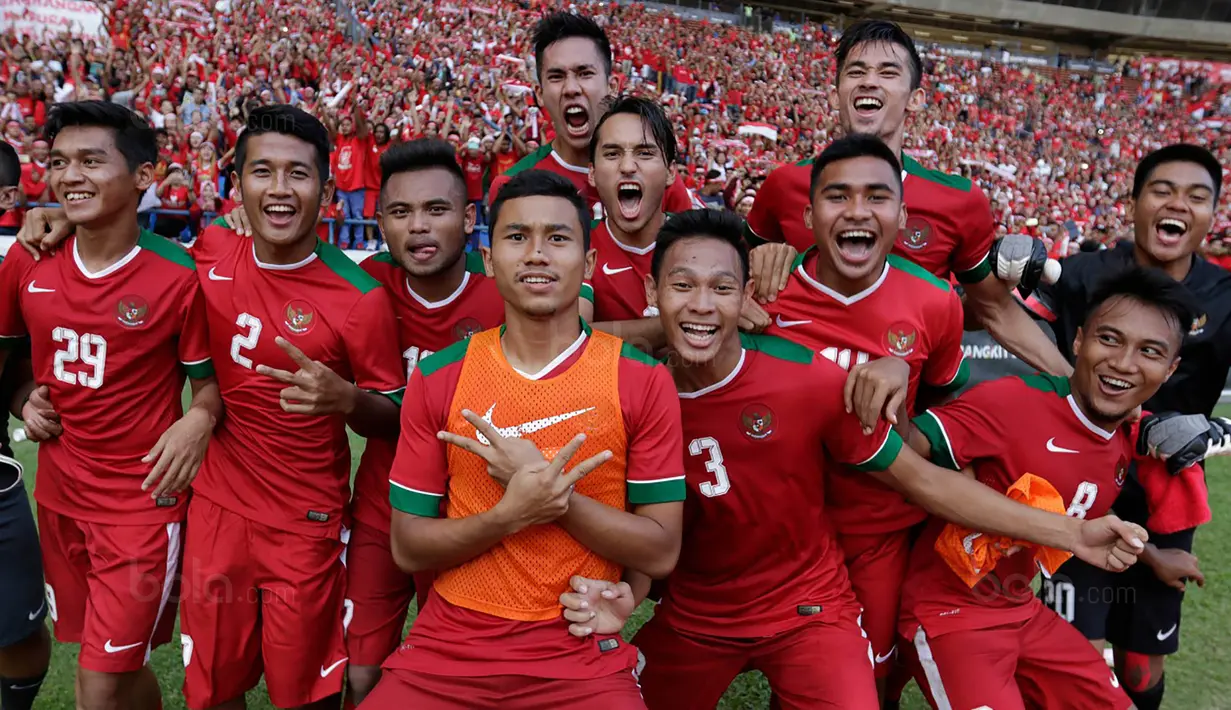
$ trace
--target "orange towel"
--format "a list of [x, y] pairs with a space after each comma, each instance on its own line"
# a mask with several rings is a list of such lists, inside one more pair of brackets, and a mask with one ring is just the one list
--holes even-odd
[[[948, 523], [937, 538], [934, 548], [956, 574], [972, 588], [995, 568], [997, 564], [1015, 548], [1034, 551], [1034, 558], [1050, 575], [1071, 557], [1071, 553], [1036, 545], [1028, 541], [981, 533], [953, 523]], [[1015, 501], [1050, 512], [1066, 514], [1065, 504], [1058, 491], [1046, 479], [1027, 472], [1009, 488], [1006, 495]]]

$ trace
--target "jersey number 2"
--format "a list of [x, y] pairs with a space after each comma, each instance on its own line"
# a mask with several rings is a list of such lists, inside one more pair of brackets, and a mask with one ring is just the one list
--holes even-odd
[[701, 437], [691, 441], [689, 445], [690, 455], [697, 456], [708, 454], [708, 459], [705, 463], [706, 470], [715, 475], [715, 481], [701, 483], [699, 489], [702, 494], [708, 497], [716, 497], [726, 494], [730, 489], [730, 483], [718, 442], [713, 437]]
[[245, 312], [239, 314], [236, 321], [237, 327], [249, 329], [246, 334], [236, 333], [232, 338], [230, 354], [233, 360], [242, 367], [249, 369], [253, 369], [253, 361], [241, 352], [247, 350], [252, 350], [257, 344], [262, 328], [262, 324], [259, 318]]
[[[80, 334], [69, 328], [56, 326], [52, 333], [52, 340], [63, 345], [55, 352], [53, 366], [56, 379], [71, 385], [78, 385], [97, 390], [103, 384], [107, 351], [107, 342], [102, 336], [90, 333]], [[87, 371], [68, 372], [65, 366], [78, 362], [90, 366], [93, 370]]]

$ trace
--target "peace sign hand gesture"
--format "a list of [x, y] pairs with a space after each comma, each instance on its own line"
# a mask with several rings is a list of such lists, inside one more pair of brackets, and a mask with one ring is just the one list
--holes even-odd
[[255, 369], [259, 373], [280, 381], [290, 386], [280, 391], [280, 403], [285, 412], [319, 416], [331, 414], [350, 414], [355, 410], [358, 391], [354, 385], [340, 377], [325, 365], [308, 357], [289, 341], [280, 336], [274, 342], [301, 368], [294, 373], [264, 365], [258, 365]]
[[[463, 409], [461, 415], [476, 428], [476, 438], [470, 438], [446, 431], [440, 431], [437, 435], [438, 439], [478, 456], [486, 461], [488, 474], [503, 487], [507, 487], [511, 478], [521, 467], [536, 464], [545, 464], [546, 460], [533, 442], [519, 437], [505, 437], [488, 421], [467, 409]], [[579, 435], [583, 441], [584, 436]]]
[[492, 510], [509, 524], [510, 532], [516, 532], [532, 525], [552, 522], [567, 513], [574, 486], [583, 477], [610, 459], [612, 455], [610, 450], [605, 450], [581, 462], [564, 474], [564, 468], [577, 452], [585, 439], [585, 434], [579, 434], [556, 454], [550, 463], [543, 462], [533, 463], [519, 467], [510, 480], [503, 496]]

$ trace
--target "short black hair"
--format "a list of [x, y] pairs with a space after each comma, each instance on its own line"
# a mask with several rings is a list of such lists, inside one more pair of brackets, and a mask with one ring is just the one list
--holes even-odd
[[749, 278], [749, 262], [748, 251], [743, 239], [744, 223], [734, 212], [710, 209], [694, 209], [668, 215], [658, 233], [651, 263], [651, 274], [656, 280], [660, 279], [662, 266], [671, 247], [683, 239], [695, 238], [715, 240], [728, 244], [737, 252], [739, 258], [741, 284], [746, 284]]
[[882, 160], [892, 167], [900, 197], [902, 193], [901, 164], [892, 150], [878, 137], [874, 135], [856, 133], [837, 139], [824, 149], [813, 161], [810, 182], [810, 195], [814, 195], [823, 170], [832, 163], [860, 157], [873, 157]]
[[21, 166], [20, 159], [14, 147], [6, 141], [0, 141], [0, 187], [12, 187], [20, 184], [21, 174]]
[[67, 127], [98, 127], [113, 130], [117, 148], [124, 157], [130, 172], [135, 172], [143, 163], [155, 164], [159, 158], [154, 130], [144, 118], [126, 107], [106, 101], [90, 100], [55, 104], [48, 113], [43, 130], [45, 139], [54, 148], [55, 137]]
[[443, 169], [455, 177], [459, 184], [460, 193], [465, 204], [467, 192], [465, 175], [457, 160], [454, 148], [446, 140], [423, 138], [395, 145], [387, 150], [380, 158], [381, 180], [380, 186], [382, 203], [386, 186], [392, 177], [400, 173], [415, 172], [431, 169]]
[[1111, 273], [1099, 281], [1092, 294], [1083, 322], [1085, 325], [1109, 301], [1116, 298], [1129, 298], [1161, 310], [1174, 325], [1181, 341], [1188, 333], [1199, 311], [1191, 292], [1180, 282], [1161, 270], [1154, 268], [1131, 265]]
[[1214, 197], [1215, 203], [1220, 198], [1222, 184], [1222, 168], [1217, 158], [1207, 149], [1198, 145], [1180, 143], [1166, 146], [1150, 153], [1138, 163], [1134, 176], [1132, 198], [1137, 200], [1154, 170], [1163, 164], [1179, 162], [1193, 163], [1201, 166], [1209, 173], [1214, 187]]
[[533, 31], [533, 42], [537, 76], [541, 84], [544, 67], [544, 58], [547, 48], [556, 42], [573, 37], [587, 38], [593, 41], [602, 59], [605, 74], [609, 77], [612, 72], [613, 61], [610, 41], [606, 33], [594, 20], [587, 16], [568, 12], [554, 12], [543, 16], [536, 25]]
[[573, 183], [568, 179], [555, 173], [538, 169], [532, 169], [517, 174], [499, 190], [489, 208], [489, 223], [493, 230], [497, 224], [500, 211], [505, 203], [514, 199], [536, 196], [556, 197], [568, 200], [576, 209], [582, 232], [584, 249], [588, 252], [590, 245], [591, 211]]
[[300, 109], [286, 104], [274, 104], [253, 109], [248, 115], [245, 128], [239, 136], [235, 149], [235, 171], [241, 175], [246, 162], [248, 142], [252, 137], [270, 133], [276, 133], [294, 137], [313, 145], [316, 154], [314, 162], [322, 184], [330, 177], [329, 160], [331, 145], [328, 131], [320, 120]]
[[914, 41], [898, 24], [885, 20], [865, 19], [855, 23], [843, 32], [835, 51], [836, 71], [835, 85], [837, 84], [848, 56], [858, 46], [867, 43], [876, 43], [881, 42], [902, 47], [907, 53], [910, 64], [911, 80], [911, 90], [918, 89], [922, 81], [922, 62]]
[[638, 116], [658, 147], [666, 165], [670, 167], [677, 161], [678, 147], [672, 125], [659, 103], [643, 98], [623, 95], [616, 98], [611, 104], [607, 112], [601, 117], [594, 130], [590, 144], [590, 163], [594, 163], [599, 143], [599, 138], [602, 127], [608, 119], [615, 115], [626, 114]]

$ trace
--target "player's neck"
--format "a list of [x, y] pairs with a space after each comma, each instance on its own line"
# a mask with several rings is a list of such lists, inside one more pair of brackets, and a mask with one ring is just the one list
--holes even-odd
[[854, 296], [868, 290], [874, 286], [884, 272], [885, 266], [885, 258], [880, 259], [880, 266], [872, 271], [865, 277], [858, 279], [848, 279], [837, 269], [818, 254], [812, 270], [816, 281], [835, 292], [846, 297]]
[[[1122, 417], [1111, 419], [1103, 415], [1098, 414], [1095, 410], [1086, 403], [1085, 398], [1076, 391], [1071, 389], [1073, 394], [1072, 398], [1081, 414], [1093, 425], [1107, 432], [1111, 432], [1116, 431], [1128, 418], [1128, 414]], [[1069, 378], [1071, 388], [1072, 378]]]
[[1160, 262], [1150, 255], [1148, 251], [1139, 246], [1134, 245], [1134, 258], [1138, 265], [1148, 267], [1160, 269], [1177, 281], [1183, 281], [1191, 270], [1194, 262], [1194, 255], [1190, 254], [1182, 258], [1169, 262]]
[[574, 343], [581, 334], [581, 319], [574, 298], [569, 307], [547, 317], [530, 316], [517, 310], [508, 303], [505, 307], [505, 328], [501, 340], [503, 354], [511, 366], [520, 371], [530, 373], [539, 372], [550, 364]]
[[565, 163], [580, 168], [589, 166], [589, 158], [588, 154], [584, 149], [580, 150], [573, 149], [563, 137], [558, 135], [552, 142], [552, 148]]
[[609, 218], [606, 221], [608, 229], [613, 239], [626, 246], [638, 248], [644, 248], [655, 242], [658, 233], [665, 219], [665, 214], [659, 209], [645, 226], [636, 233], [628, 233], [621, 230], [616, 223], [616, 221]]
[[413, 292], [424, 300], [433, 303], [441, 301], [455, 293], [461, 284], [466, 272], [465, 254], [461, 253], [453, 265], [436, 274], [423, 277], [417, 277], [407, 272], [406, 277], [407, 285]]
[[89, 227], [79, 224], [75, 229], [77, 254], [85, 268], [93, 273], [100, 272], [114, 264], [132, 251], [140, 236], [140, 231], [137, 212], [126, 210], [122, 214], [106, 220], [101, 226]]
[[305, 260], [315, 251], [318, 241], [316, 235], [311, 233], [287, 244], [276, 244], [268, 241], [254, 234], [253, 242], [256, 259], [261, 263], [273, 265], [288, 265], [297, 264]]
[[900, 130], [890, 135], [880, 136], [882, 140], [893, 152], [901, 161], [902, 153], [904, 142], [904, 131]]
[[721, 382], [732, 374], [739, 365], [743, 349], [737, 334], [733, 334], [723, 345], [712, 360], [702, 363], [683, 362], [677, 355], [673, 354], [667, 359], [668, 366], [679, 393], [685, 394], [697, 392]]

